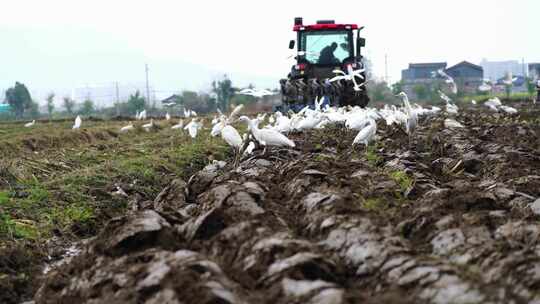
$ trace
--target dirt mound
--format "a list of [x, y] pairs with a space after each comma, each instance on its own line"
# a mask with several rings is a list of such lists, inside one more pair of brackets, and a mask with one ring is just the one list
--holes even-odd
[[176, 179], [152, 202], [142, 202], [133, 206], [131, 213], [111, 221], [83, 252], [67, 265], [51, 271], [35, 297], [36, 303], [80, 302], [151, 303], [472, 303], [522, 303], [540, 301], [540, 250], [539, 197], [540, 170], [539, 155], [535, 141], [530, 138], [538, 135], [536, 127], [517, 123], [525, 131], [516, 133], [510, 125], [492, 126], [482, 112], [472, 111], [458, 117], [468, 128], [450, 130], [443, 127], [443, 117], [424, 120], [411, 143], [400, 130], [380, 125], [378, 143], [366, 151], [353, 149], [349, 143], [354, 134], [339, 127], [293, 136], [298, 147], [294, 150], [271, 149], [264, 155], [259, 152], [243, 160], [237, 168], [215, 162], [198, 172], [187, 182]]

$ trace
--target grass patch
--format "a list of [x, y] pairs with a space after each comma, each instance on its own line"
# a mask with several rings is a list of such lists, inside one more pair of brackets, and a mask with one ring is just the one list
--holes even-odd
[[394, 171], [389, 173], [389, 177], [393, 180], [399, 185], [402, 192], [405, 192], [409, 190], [413, 186], [414, 182], [414, 180], [410, 177], [403, 171]]
[[2, 205], [7, 204], [10, 200], [10, 193], [7, 191], [0, 191], [0, 205]]
[[363, 207], [364, 208], [369, 211], [381, 211], [387, 208], [388, 206], [388, 204], [384, 201], [378, 198], [367, 198], [369, 199], [365, 199], [362, 205]]
[[367, 149], [365, 153], [365, 156], [369, 164], [373, 165], [371, 166], [376, 166], [383, 162], [383, 158], [377, 153], [378, 151], [378, 145], [376, 144], [372, 145], [368, 145]]
[[[186, 179], [214, 159], [219, 160], [226, 158], [231, 151], [222, 139], [210, 137], [207, 130], [202, 131], [195, 140], [186, 134], [166, 128], [158, 132], [147, 132], [124, 134], [117, 136], [96, 136], [115, 131], [125, 123], [112, 121], [110, 122], [90, 123], [81, 131], [64, 130], [64, 121], [55, 129], [55, 123], [44, 125], [31, 131], [19, 125], [7, 125], [6, 131], [14, 136], [6, 139], [17, 148], [22, 147], [28, 138], [51, 137], [54, 144], [43, 146], [44, 151], [37, 154], [20, 151], [12, 156], [13, 161], [21, 157], [25, 160], [14, 163], [10, 170], [18, 173], [18, 181], [13, 189], [0, 189], [0, 212], [2, 212], [2, 226], [0, 234], [0, 244], [11, 237], [34, 239], [46, 239], [54, 234], [70, 236], [74, 233], [78, 236], [90, 236], [97, 232], [101, 224], [113, 216], [123, 213], [128, 204], [125, 198], [113, 196], [111, 192], [116, 184], [131, 185], [126, 190], [141, 196], [143, 200], [152, 200], [173, 178], [180, 177]], [[70, 139], [87, 138], [77, 146]]]
[[4, 238], [15, 239], [25, 239], [34, 240], [38, 238], [39, 234], [37, 229], [32, 221], [24, 220], [15, 220], [9, 215], [0, 210], [0, 237]]

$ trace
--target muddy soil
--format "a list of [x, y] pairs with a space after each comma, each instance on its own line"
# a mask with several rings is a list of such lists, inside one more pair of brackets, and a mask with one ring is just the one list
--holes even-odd
[[498, 303], [540, 303], [540, 127], [537, 120], [540, 111], [523, 106], [520, 115], [513, 117], [489, 113], [482, 110], [467, 110], [456, 118], [467, 127], [462, 129], [445, 129], [443, 116], [423, 119], [411, 142], [402, 130], [379, 123], [378, 141], [368, 149], [350, 147], [355, 134], [338, 126], [291, 136], [297, 144], [297, 149], [268, 149], [264, 155], [261, 150], [242, 160], [237, 169], [221, 162], [210, 165], [187, 180], [176, 179], [152, 201], [137, 202], [128, 214], [114, 219], [67, 264], [50, 271], [35, 296], [36, 303]]

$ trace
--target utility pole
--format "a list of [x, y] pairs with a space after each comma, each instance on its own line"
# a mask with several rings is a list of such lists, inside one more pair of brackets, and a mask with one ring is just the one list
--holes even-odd
[[119, 94], [119, 89], [118, 82], [115, 82], [116, 94], [116, 114], [118, 117], [120, 113], [119, 112], [119, 105], [120, 101]]
[[148, 64], [145, 64], [146, 82], [146, 99], [149, 104], [150, 101], [150, 97], [149, 80], [149, 71]]
[[385, 81], [388, 85], [389, 80], [388, 77], [388, 56], [389, 55], [385, 54]]

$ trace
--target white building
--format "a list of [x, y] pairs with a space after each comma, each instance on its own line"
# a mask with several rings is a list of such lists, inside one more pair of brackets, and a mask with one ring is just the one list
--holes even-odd
[[527, 76], [527, 68], [526, 64], [523, 64], [516, 60], [500, 61], [490, 61], [483, 59], [479, 65], [483, 68], [484, 72], [484, 77], [489, 79], [492, 81], [496, 81], [501, 78], [505, 77], [509, 71], [513, 75]]

